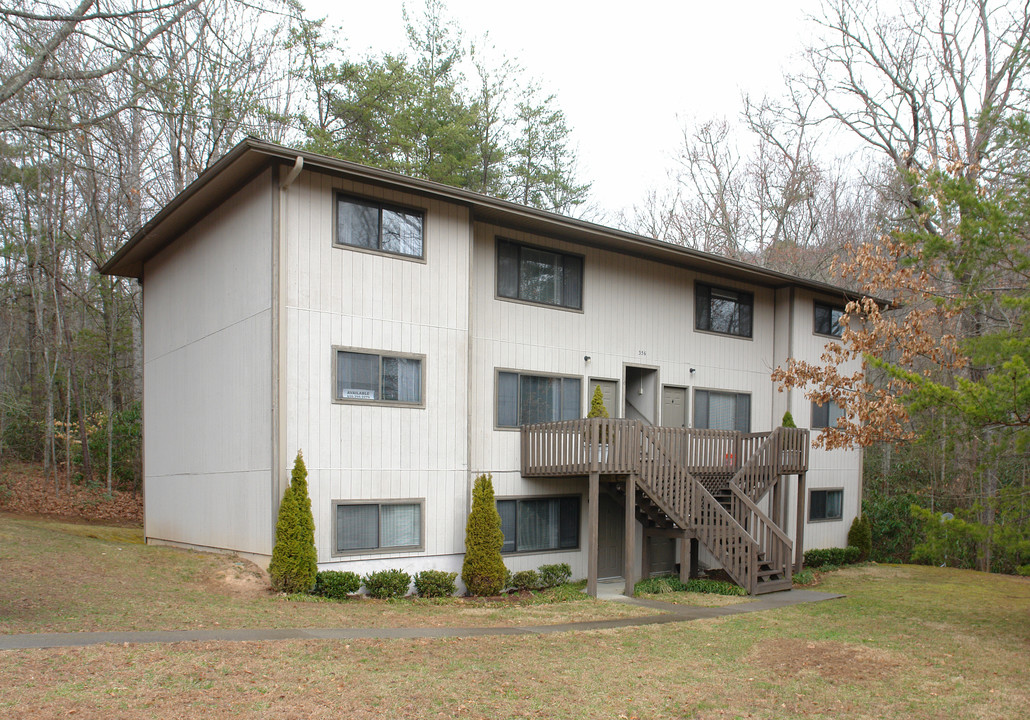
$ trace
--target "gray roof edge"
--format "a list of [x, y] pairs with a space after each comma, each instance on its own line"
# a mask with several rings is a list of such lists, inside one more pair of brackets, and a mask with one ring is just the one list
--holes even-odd
[[[101, 274], [116, 274], [116, 268], [132, 249], [159, 226], [180, 206], [203, 189], [208, 183], [249, 152], [257, 152], [270, 158], [293, 162], [298, 156], [303, 158], [305, 168], [312, 167], [402, 189], [465, 205], [471, 209], [488, 210], [509, 217], [516, 226], [519, 219], [531, 219], [554, 227], [557, 236], [563, 228], [623, 243], [628, 249], [643, 249], [722, 268], [729, 273], [741, 273], [760, 278], [773, 285], [802, 287], [820, 293], [852, 298], [863, 297], [861, 293], [827, 283], [803, 278], [717, 255], [665, 242], [583, 220], [569, 217], [432, 181], [409, 177], [398, 173], [292, 148], [247, 136], [203, 172], [136, 232], [100, 269]], [[883, 305], [884, 300], [874, 298]]]

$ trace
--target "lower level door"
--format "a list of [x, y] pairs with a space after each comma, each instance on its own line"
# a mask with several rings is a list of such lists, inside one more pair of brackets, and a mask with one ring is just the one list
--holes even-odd
[[599, 579], [621, 577], [624, 571], [624, 527], [625, 519], [623, 506], [611, 496], [602, 492], [599, 499], [598, 512], [598, 575]]

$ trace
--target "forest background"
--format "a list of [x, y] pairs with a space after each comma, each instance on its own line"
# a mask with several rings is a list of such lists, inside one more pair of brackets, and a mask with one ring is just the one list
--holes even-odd
[[[829, 447], [859, 447], [865, 452], [864, 512], [873, 522], [876, 558], [1030, 572], [1027, 425], [1030, 421], [1030, 339], [1027, 335], [1030, 210], [1030, 123], [1027, 119], [1030, 12], [1027, 3], [978, 0], [912, 0], [887, 6], [865, 0], [826, 0], [815, 18], [803, 63], [785, 77], [780, 94], [744, 98], [738, 117], [688, 119], [664, 186], [648, 190], [618, 214], [591, 205], [590, 181], [578, 172], [575, 138], [557, 97], [483, 38], [469, 39], [440, 0], [404, 7], [407, 47], [358, 55], [336, 44], [337, 32], [293, 0], [81, 0], [76, 4], [36, 1], [0, 8], [0, 378], [0, 459], [40, 462], [56, 495], [77, 485], [140, 490], [140, 287], [125, 280], [99, 276], [95, 270], [152, 215], [244, 136], [254, 136], [629, 229], [658, 239], [845, 286], [872, 299], [841, 306], [840, 335], [820, 364], [791, 363], [774, 374], [783, 387], [798, 387], [841, 419], [818, 438]], [[843, 137], [863, 151], [834, 157], [830, 140]], [[845, 376], [837, 368], [849, 358], [862, 358], [862, 371]]]

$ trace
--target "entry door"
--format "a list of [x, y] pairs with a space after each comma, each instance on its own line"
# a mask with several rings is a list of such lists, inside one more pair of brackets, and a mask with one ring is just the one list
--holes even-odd
[[687, 414], [686, 410], [687, 396], [686, 388], [667, 386], [663, 386], [662, 395], [662, 412], [661, 425], [666, 427], [685, 428], [687, 424]]
[[646, 537], [648, 562], [649, 562], [648, 574], [652, 576], [670, 573], [675, 569], [676, 539], [672, 538], [650, 535]]
[[624, 570], [624, 507], [609, 494], [602, 492], [599, 497], [598, 514], [598, 578], [604, 578], [622, 577]]
[[617, 381], [596, 379], [591, 378], [588, 386], [587, 407], [588, 412], [596, 387], [601, 387], [604, 405], [609, 414], [609, 416], [613, 418], [618, 416], [617, 407], [617, 389], [618, 385]]

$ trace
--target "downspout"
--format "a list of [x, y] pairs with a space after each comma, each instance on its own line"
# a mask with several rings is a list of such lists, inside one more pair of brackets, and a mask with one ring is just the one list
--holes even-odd
[[286, 273], [284, 269], [285, 259], [286, 214], [284, 201], [287, 190], [298, 177], [304, 166], [304, 158], [298, 155], [292, 168], [285, 178], [280, 182], [281, 167], [278, 163], [272, 164], [272, 276], [271, 280], [272, 344], [271, 363], [272, 367], [271, 428], [271, 529], [270, 537], [274, 548], [275, 531], [285, 475], [283, 454], [286, 446], [286, 428], [282, 418], [286, 402], [285, 398], [286, 388], [283, 376], [286, 367], [285, 350], [285, 283]]

